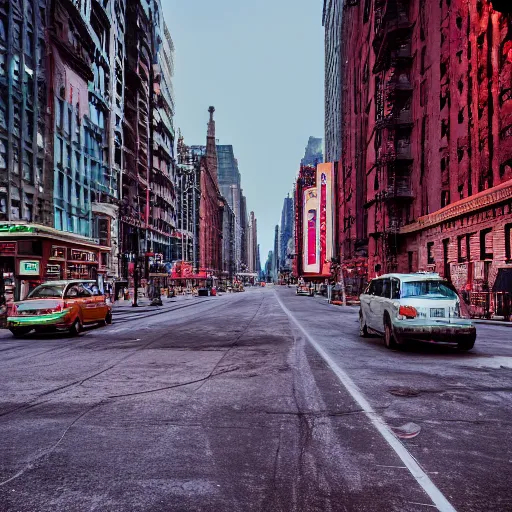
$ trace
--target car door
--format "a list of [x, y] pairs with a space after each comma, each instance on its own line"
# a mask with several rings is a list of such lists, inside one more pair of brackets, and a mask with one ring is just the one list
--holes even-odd
[[88, 323], [95, 322], [97, 313], [97, 304], [93, 295], [91, 291], [85, 288], [83, 284], [78, 285], [79, 293], [79, 298], [83, 313], [83, 319], [84, 323]]
[[384, 317], [385, 311], [389, 309], [391, 294], [391, 278], [384, 278], [380, 280], [381, 284], [378, 297], [376, 297], [376, 303], [374, 308], [375, 320], [375, 330], [380, 332], [384, 332]]
[[377, 313], [379, 306], [378, 302], [382, 287], [382, 283], [381, 279], [374, 279], [371, 283], [368, 291], [367, 300], [367, 306], [365, 314], [366, 323], [367, 327], [373, 330], [378, 330], [377, 323]]
[[[374, 281], [371, 281], [367, 286], [363, 293], [360, 297], [360, 306], [363, 317], [367, 327], [370, 327], [370, 313], [369, 306], [372, 295], [372, 291], [374, 287]], [[334, 290], [337, 291], [337, 289], [335, 286]]]
[[382, 297], [384, 280], [381, 278], [375, 280], [374, 292], [371, 299], [370, 304], [371, 329], [381, 333], [383, 332], [382, 309]]
[[107, 304], [106, 299], [107, 298], [105, 294], [98, 290], [97, 292], [93, 294], [93, 299], [95, 303], [95, 322], [99, 322], [105, 319], [107, 315], [109, 307]]
[[92, 295], [89, 291], [87, 291], [81, 283], [73, 283], [68, 288], [66, 292], [66, 302], [70, 304], [75, 304], [80, 311], [82, 322], [85, 323], [93, 322], [95, 306]]

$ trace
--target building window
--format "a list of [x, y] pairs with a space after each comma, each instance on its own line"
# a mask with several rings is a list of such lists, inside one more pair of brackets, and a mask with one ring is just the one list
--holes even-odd
[[493, 239], [492, 228], [488, 228], [480, 231], [480, 260], [486, 260], [493, 259]]
[[461, 263], [465, 262], [470, 261], [470, 235], [463, 235], [458, 237], [458, 262]]
[[449, 280], [451, 279], [451, 272], [449, 256], [450, 239], [448, 237], [447, 239], [443, 239], [442, 244], [443, 242], [443, 263], [444, 277]]
[[431, 242], [427, 243], [427, 262], [430, 266], [431, 265], [435, 264], [434, 249], [434, 242]]
[[512, 223], [505, 225], [505, 252], [507, 262], [512, 260]]
[[443, 208], [450, 204], [450, 191], [448, 190], [443, 190], [441, 193], [441, 208]]

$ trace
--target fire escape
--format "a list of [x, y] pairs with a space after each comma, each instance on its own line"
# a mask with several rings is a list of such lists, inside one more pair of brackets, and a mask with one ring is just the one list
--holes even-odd
[[412, 109], [412, 97], [413, 87], [410, 80], [412, 63], [411, 40], [413, 25], [409, 18], [409, 0], [377, 0], [376, 5], [374, 48], [376, 60], [373, 72], [376, 77], [376, 168], [378, 184], [376, 215], [380, 215], [379, 230], [377, 234], [381, 237], [383, 261], [387, 261], [387, 271], [395, 271], [397, 267], [398, 235], [401, 226], [409, 221], [410, 204], [413, 198], [411, 171], [413, 159], [411, 149], [411, 138], [413, 126]]

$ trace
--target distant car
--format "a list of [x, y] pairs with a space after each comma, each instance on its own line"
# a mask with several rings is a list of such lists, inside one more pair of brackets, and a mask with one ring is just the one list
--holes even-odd
[[112, 323], [112, 308], [107, 297], [100, 292], [95, 281], [83, 280], [70, 280], [48, 282], [38, 286], [31, 291], [26, 299], [15, 303], [7, 320], [7, 326], [15, 337], [24, 336], [33, 330], [40, 331], [67, 331], [74, 335], [79, 335], [84, 325], [97, 323], [105, 325]]
[[476, 339], [476, 328], [464, 311], [464, 304], [453, 285], [436, 274], [428, 273], [417, 273], [413, 274], [389, 274], [372, 280], [365, 291], [360, 297], [360, 335], [365, 338], [370, 331], [384, 336], [386, 347], [392, 348], [406, 339], [422, 341], [450, 343], [456, 344], [460, 350], [472, 350]]
[[308, 287], [310, 286], [302, 285], [298, 285], [296, 289], [296, 295], [304, 295], [308, 296], [313, 297], [314, 293], [313, 288]]

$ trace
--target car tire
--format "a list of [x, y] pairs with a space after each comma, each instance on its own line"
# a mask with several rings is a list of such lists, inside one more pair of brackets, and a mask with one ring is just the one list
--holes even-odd
[[386, 347], [386, 348], [391, 349], [395, 349], [397, 344], [396, 341], [393, 331], [391, 321], [387, 315], [384, 320], [384, 339]]
[[76, 319], [69, 330], [69, 334], [72, 336], [79, 336], [83, 329], [83, 326], [79, 318], [76, 318]]
[[365, 324], [363, 316], [360, 312], [359, 317], [360, 328], [359, 333], [360, 337], [364, 338], [368, 338], [370, 336], [369, 335], [366, 323]]
[[476, 338], [472, 338], [472, 339], [458, 342], [458, 350], [461, 351], [469, 351], [473, 349], [475, 344]]
[[33, 328], [26, 328], [20, 327], [22, 328], [10, 328], [11, 334], [12, 332], [13, 337], [17, 338], [21, 338], [25, 336], [31, 332]]
[[100, 326], [104, 326], [112, 324], [112, 315], [111, 311], [109, 311], [106, 316], [105, 319], [100, 322], [99, 323]]

